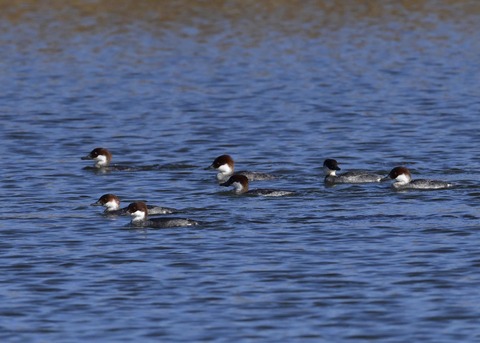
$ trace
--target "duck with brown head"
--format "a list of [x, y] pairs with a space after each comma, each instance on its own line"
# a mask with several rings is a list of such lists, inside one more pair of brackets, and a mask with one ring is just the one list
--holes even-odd
[[94, 166], [96, 168], [103, 168], [108, 167], [112, 159], [112, 155], [109, 150], [108, 150], [104, 148], [98, 147], [94, 149], [88, 154], [80, 159], [85, 160], [91, 160], [95, 161]]
[[232, 175], [243, 175], [247, 177], [250, 181], [271, 180], [275, 178], [275, 176], [270, 174], [265, 173], [248, 171], [244, 171], [234, 172], [235, 167], [235, 163], [233, 159], [230, 155], [225, 154], [217, 157], [210, 166], [204, 169], [214, 169], [218, 171], [217, 178], [218, 182], [224, 182], [228, 180]]
[[249, 181], [247, 177], [243, 175], [234, 175], [229, 178], [229, 181], [219, 184], [224, 187], [233, 186], [234, 190], [232, 191], [236, 194], [258, 195], [274, 197], [293, 195], [296, 193], [292, 191], [269, 189], [255, 189], [249, 190]]
[[161, 228], [181, 227], [190, 226], [195, 226], [200, 224], [197, 221], [185, 218], [163, 218], [165, 217], [148, 219], [148, 208], [144, 202], [133, 202], [127, 207], [127, 211], [132, 217], [131, 225], [138, 227]]
[[426, 190], [439, 189], [443, 189], [453, 187], [453, 184], [443, 181], [423, 179], [412, 180], [412, 177], [410, 172], [407, 168], [402, 166], [394, 167], [387, 176], [386, 179], [389, 178], [395, 180], [392, 186], [396, 189], [400, 190], [409, 189], [422, 189]]
[[336, 172], [342, 169], [338, 166], [338, 162], [334, 159], [326, 159], [323, 164], [323, 168], [325, 175], [324, 181], [328, 184], [340, 184], [344, 183], [353, 184], [366, 183], [379, 182], [382, 180], [382, 176], [378, 174], [365, 171], [352, 171], [344, 173], [337, 175]]
[[[125, 165], [113, 164], [111, 163], [113, 155], [108, 149], [101, 147], [97, 147], [91, 151], [88, 155], [80, 158], [83, 160], [93, 160], [94, 162], [93, 167], [88, 166], [83, 169], [92, 169], [96, 172], [103, 173], [113, 171], [126, 171], [130, 172], [143, 171], [149, 171], [161, 169], [164, 167], [158, 164], [152, 165], [144, 165], [140, 166], [123, 164]], [[165, 167], [170, 169], [172, 167], [167, 165]]]
[[[120, 208], [120, 201], [119, 197], [113, 194], [109, 193], [103, 195], [99, 198], [97, 202], [90, 204], [93, 206], [101, 206], [105, 207], [104, 214], [113, 215], [127, 215], [127, 208]], [[177, 210], [172, 208], [158, 206], [148, 204], [150, 205], [146, 205], [148, 209], [149, 214], [154, 215], [165, 214], [169, 214], [177, 212]]]

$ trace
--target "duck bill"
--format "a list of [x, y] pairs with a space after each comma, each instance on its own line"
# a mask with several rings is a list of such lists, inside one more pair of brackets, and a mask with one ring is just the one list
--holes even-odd
[[88, 156], [81, 157], [81, 160], [92, 160], [93, 159], [90, 155], [86, 155]]

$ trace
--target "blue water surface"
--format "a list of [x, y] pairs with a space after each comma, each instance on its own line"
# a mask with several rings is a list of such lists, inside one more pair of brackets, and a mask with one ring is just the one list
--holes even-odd
[[[480, 167], [480, 78], [480, 9], [475, 1], [386, 2], [371, 7], [358, 0], [348, 5], [325, 2], [172, 2], [118, 2], [99, 1], [46, 4], [29, 1], [2, 7], [0, 29], [0, 129], [2, 160], [0, 232], [0, 338], [2, 342], [237, 342], [264, 341], [365, 342], [471, 342], [480, 341], [480, 185], [477, 174]], [[396, 192], [386, 183], [325, 187], [322, 166], [325, 158], [336, 158], [343, 170], [366, 169], [386, 175], [396, 165], [407, 165], [414, 177], [447, 180], [456, 185], [449, 190]], [[136, 200], [182, 209], [180, 214], [203, 222], [201, 226], [161, 230], [129, 228], [129, 217], [104, 217], [98, 207], [88, 206], [105, 193], [116, 193], [125, 205]], [[252, 182], [251, 187], [296, 190], [295, 196], [276, 198], [235, 196], [216, 182], [214, 172], [204, 170], [219, 154], [232, 154], [238, 168], [277, 174], [277, 180]], [[96, 147], [106, 147], [113, 152], [113, 163], [134, 166], [156, 166], [152, 169], [97, 173], [85, 168], [92, 163], [79, 159]]]

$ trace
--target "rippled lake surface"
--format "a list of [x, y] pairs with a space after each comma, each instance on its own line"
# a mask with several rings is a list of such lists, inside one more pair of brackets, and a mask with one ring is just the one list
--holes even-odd
[[[0, 129], [2, 160], [0, 234], [0, 340], [4, 342], [157, 341], [172, 342], [296, 341], [329, 342], [480, 342], [480, 185], [478, 175], [480, 164], [480, 5], [475, 1], [395, 1], [372, 5], [368, 1], [334, 2], [308, 1], [116, 2], [96, 1], [0, 3]], [[385, 174], [399, 164], [410, 168], [414, 177], [447, 180], [456, 185], [450, 190], [396, 192], [386, 183], [324, 187], [322, 165], [325, 158], [337, 158], [343, 170], [366, 169]], [[128, 228], [129, 217], [104, 217], [100, 208], [88, 206], [105, 193], [116, 193], [125, 204], [138, 199], [183, 210], [182, 215], [202, 221], [199, 227], [158, 230]], [[295, 189], [296, 196], [277, 198], [235, 196], [216, 183], [214, 172], [204, 170], [217, 156], [227, 153], [235, 158], [237, 168], [277, 174], [278, 180], [252, 182], [251, 188]], [[84, 168], [92, 164], [79, 159], [98, 146], [112, 150], [114, 163], [134, 166], [159, 165], [151, 170], [96, 173]]]

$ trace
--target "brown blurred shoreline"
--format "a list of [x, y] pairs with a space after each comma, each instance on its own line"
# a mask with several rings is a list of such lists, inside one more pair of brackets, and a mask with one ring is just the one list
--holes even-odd
[[[123, 24], [139, 20], [161, 26], [173, 23], [179, 24], [188, 23], [195, 19], [208, 21], [220, 18], [232, 21], [244, 21], [256, 23], [280, 23], [301, 18], [307, 21], [315, 20], [324, 25], [352, 20], [407, 19], [415, 16], [420, 18], [433, 15], [442, 20], [461, 20], [466, 17], [480, 14], [480, 1], [460, 1], [450, 0], [430, 1], [424, 0], [378, 1], [360, 0], [334, 1], [268, 0], [261, 1], [243, 0], [224, 1], [220, 0], [202, 1], [163, 1], [145, 0], [141, 1], [119, 0], [108, 0], [86, 1], [77, 0], [63, 1], [58, 0], [42, 1], [25, 0], [17, 2], [0, 0], [0, 17], [3, 23], [18, 24], [35, 21], [56, 21], [64, 23], [78, 23], [78, 17], [90, 18], [95, 22], [91, 25], [102, 25]], [[77, 29], [88, 29], [88, 25], [84, 23]]]

